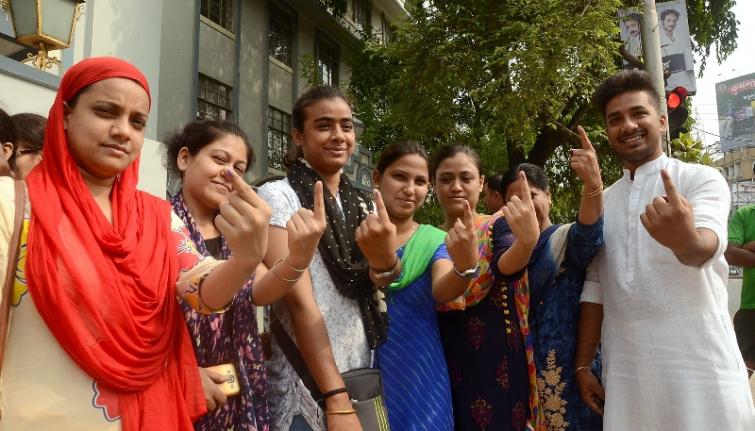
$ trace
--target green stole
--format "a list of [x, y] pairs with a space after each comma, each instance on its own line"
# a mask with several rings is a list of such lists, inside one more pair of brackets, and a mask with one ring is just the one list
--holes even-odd
[[446, 232], [431, 225], [421, 224], [404, 247], [404, 251], [401, 258], [402, 268], [401, 273], [398, 279], [389, 285], [390, 291], [397, 291], [402, 289], [410, 284], [417, 279], [422, 276], [436, 251], [439, 246], [444, 243]]

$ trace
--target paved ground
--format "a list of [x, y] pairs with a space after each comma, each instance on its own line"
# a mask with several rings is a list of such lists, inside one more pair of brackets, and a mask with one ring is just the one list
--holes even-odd
[[[728, 290], [729, 294], [729, 309], [732, 316], [738, 310], [740, 302], [741, 288], [742, 279], [733, 279], [733, 278], [729, 280]], [[755, 401], [755, 373], [750, 381], [753, 395], [754, 403]]]

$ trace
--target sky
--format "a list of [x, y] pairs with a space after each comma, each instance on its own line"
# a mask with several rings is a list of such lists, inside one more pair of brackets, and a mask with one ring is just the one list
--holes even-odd
[[[692, 99], [692, 115], [697, 121], [696, 128], [702, 130], [692, 130], [693, 134], [704, 141], [706, 146], [713, 146], [718, 140], [719, 130], [718, 126], [715, 87], [716, 83], [739, 76], [755, 72], [755, 24], [755, 0], [738, 0], [734, 10], [737, 19], [740, 23], [738, 29], [738, 48], [722, 63], [718, 64], [713, 51], [708, 59], [702, 78], [698, 77], [696, 82], [697, 93]], [[700, 74], [698, 69], [695, 74]]]

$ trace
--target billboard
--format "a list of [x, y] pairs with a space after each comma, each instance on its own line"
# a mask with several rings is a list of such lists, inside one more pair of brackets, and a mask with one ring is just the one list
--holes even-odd
[[724, 151], [745, 146], [755, 146], [753, 138], [755, 131], [755, 121], [752, 114], [755, 109], [755, 72], [715, 84], [716, 86], [716, 94], [721, 150]]
[[[669, 75], [666, 80], [666, 90], [670, 91], [677, 87], [685, 87], [689, 94], [694, 94], [696, 89], [693, 54], [688, 22], [687, 17], [685, 0], [674, 0], [655, 4], [659, 22], [661, 52], [664, 71]], [[624, 48], [627, 53], [637, 58], [642, 57], [641, 30], [640, 32], [641, 18], [638, 7], [619, 10], [619, 17], [621, 33], [621, 38], [624, 43]], [[622, 65], [626, 69], [631, 69], [635, 66], [624, 60]]]

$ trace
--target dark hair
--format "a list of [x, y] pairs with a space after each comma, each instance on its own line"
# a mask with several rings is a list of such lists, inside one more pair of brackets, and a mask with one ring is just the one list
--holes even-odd
[[489, 176], [485, 178], [485, 183], [488, 187], [488, 190], [495, 191], [499, 191], [501, 187], [503, 176], [499, 174], [495, 175]]
[[660, 19], [661, 21], [665, 20], [666, 16], [670, 15], [674, 15], [678, 18], [680, 17], [680, 13], [677, 10], [673, 9], [667, 9], [663, 11], [662, 11], [660, 15]]
[[33, 113], [19, 113], [11, 117], [17, 132], [17, 138], [12, 157], [14, 164], [20, 150], [23, 149], [31, 150], [38, 153], [42, 151], [46, 126], [47, 122], [47, 118], [41, 115]]
[[4, 110], [0, 109], [0, 145], [4, 144], [9, 142], [13, 144], [14, 149], [8, 162], [12, 170], [14, 168], [16, 148], [17, 144], [17, 137], [16, 128], [12, 119]]
[[162, 145], [164, 153], [163, 162], [164, 166], [174, 175], [178, 177], [182, 177], [182, 173], [177, 166], [177, 159], [181, 148], [186, 147], [190, 155], [194, 156], [203, 148], [218, 139], [226, 135], [232, 135], [241, 138], [247, 149], [247, 160], [246, 171], [255, 163], [255, 155], [245, 132], [237, 125], [229, 121], [221, 120], [196, 120], [186, 124], [182, 131], [177, 131], [168, 136]]
[[630, 13], [625, 16], [625, 21], [634, 21], [638, 23], [640, 23], [640, 16], [638, 13], [634, 12]]
[[435, 179], [436, 172], [440, 164], [445, 160], [453, 157], [460, 153], [465, 155], [472, 159], [480, 176], [482, 173], [482, 163], [478, 153], [470, 147], [459, 144], [451, 144], [439, 148], [433, 158], [431, 166], [431, 179]]
[[[297, 98], [292, 110], [292, 128], [302, 132], [306, 118], [305, 109], [310, 106], [322, 100], [337, 98], [342, 98], [351, 108], [351, 103], [339, 88], [331, 86], [322, 85], [312, 87]], [[287, 152], [283, 158], [283, 166], [287, 169], [295, 163], [303, 155], [299, 146], [292, 139]]]
[[375, 168], [382, 175], [388, 167], [396, 161], [404, 156], [416, 154], [422, 158], [427, 162], [429, 169], [429, 158], [424, 148], [414, 141], [407, 141], [398, 142], [385, 147], [381, 153]]
[[517, 181], [519, 172], [524, 172], [528, 182], [537, 188], [543, 191], [548, 191], [548, 181], [545, 171], [540, 166], [529, 163], [521, 163], [511, 168], [503, 175], [499, 190], [502, 196], [506, 196], [508, 187], [513, 183]]
[[655, 106], [656, 110], [660, 111], [660, 96], [647, 72], [634, 69], [621, 71], [604, 80], [598, 87], [593, 96], [593, 102], [605, 119], [605, 109], [610, 100], [622, 94], [629, 92], [641, 91], [645, 92], [650, 96], [651, 102]]

